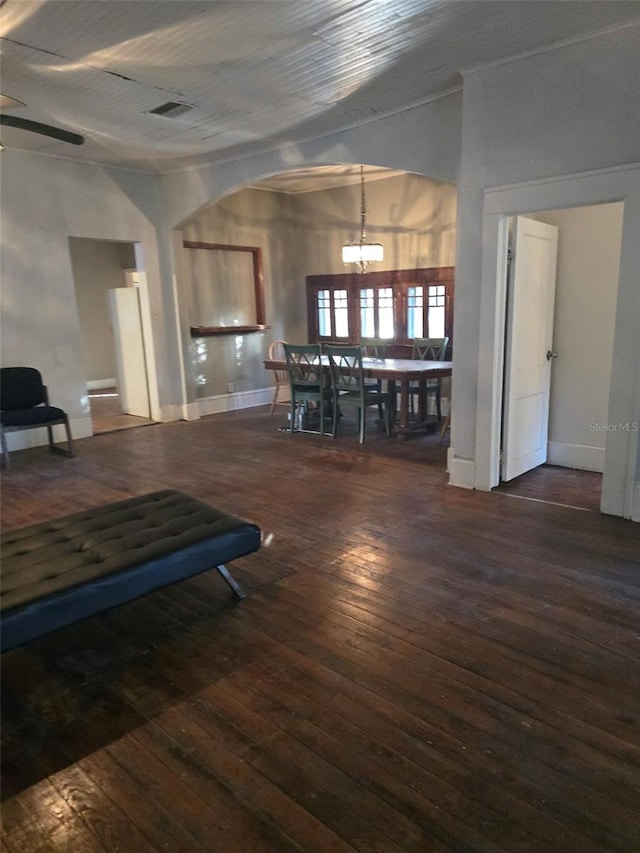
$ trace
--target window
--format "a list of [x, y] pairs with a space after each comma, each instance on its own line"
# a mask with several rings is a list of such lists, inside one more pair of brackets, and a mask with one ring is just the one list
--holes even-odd
[[446, 319], [446, 286], [441, 284], [411, 286], [407, 287], [407, 338], [410, 340], [421, 337], [445, 337]]
[[392, 340], [394, 336], [394, 305], [393, 290], [390, 286], [382, 288], [360, 288], [360, 337], [378, 337]]
[[318, 334], [322, 337], [331, 337], [331, 290], [319, 290], [317, 296], [318, 324]]
[[423, 286], [410, 286], [407, 290], [407, 337], [410, 339], [425, 337], [424, 332], [424, 311]]
[[323, 339], [332, 340], [349, 338], [349, 314], [348, 293], [346, 289], [321, 289], [317, 291], [314, 309], [317, 320], [316, 327], [317, 333], [314, 339]]
[[453, 311], [454, 267], [391, 271], [359, 274], [354, 273], [307, 277], [307, 293], [309, 341], [336, 341], [346, 343], [357, 343], [360, 339], [377, 337], [388, 339], [398, 357], [410, 355], [412, 340], [417, 337], [450, 337], [448, 358], [451, 354]]
[[432, 285], [428, 287], [428, 312], [427, 316], [428, 324], [428, 333], [425, 337], [445, 337], [445, 285], [438, 285]]

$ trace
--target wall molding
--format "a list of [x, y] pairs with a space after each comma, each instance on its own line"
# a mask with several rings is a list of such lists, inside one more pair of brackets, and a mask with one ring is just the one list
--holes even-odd
[[200, 415], [199, 407], [197, 402], [181, 404], [170, 404], [161, 407], [161, 423], [167, 423], [182, 420], [191, 421], [199, 419]]
[[100, 390], [110, 388], [117, 388], [117, 382], [115, 378], [105, 378], [103, 379], [91, 380], [87, 380], [86, 384], [88, 391]]
[[547, 447], [547, 463], [552, 465], [602, 473], [604, 469], [605, 448], [559, 442], [549, 441]]
[[273, 397], [273, 387], [237, 392], [206, 397], [198, 400], [199, 414], [203, 416], [271, 404]]
[[449, 485], [472, 490], [476, 488], [476, 467], [474, 460], [459, 458], [455, 456], [455, 449], [449, 448], [448, 455]]

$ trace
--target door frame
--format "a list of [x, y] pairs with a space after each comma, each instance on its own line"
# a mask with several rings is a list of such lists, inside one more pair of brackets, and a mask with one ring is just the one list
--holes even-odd
[[[637, 272], [640, 267], [640, 244], [635, 231], [640, 220], [640, 166], [634, 165], [487, 189], [484, 193], [480, 316], [478, 354], [475, 466], [475, 488], [486, 491], [498, 485], [500, 473], [500, 445], [507, 280], [508, 225], [510, 217], [548, 210], [569, 208], [624, 201], [622, 237], [609, 406], [609, 423], [634, 425], [640, 423], [640, 338], [637, 334], [638, 315]], [[630, 429], [607, 430], [601, 504], [601, 512], [630, 518], [640, 514], [640, 507], [634, 506], [634, 487], [640, 434]]]

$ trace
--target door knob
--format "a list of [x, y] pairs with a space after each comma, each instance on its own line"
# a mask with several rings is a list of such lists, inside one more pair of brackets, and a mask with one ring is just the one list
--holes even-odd
[[549, 362], [552, 358], [554, 358], [554, 359], [558, 357], [558, 352], [550, 350], [548, 350], [546, 354], [546, 357]]

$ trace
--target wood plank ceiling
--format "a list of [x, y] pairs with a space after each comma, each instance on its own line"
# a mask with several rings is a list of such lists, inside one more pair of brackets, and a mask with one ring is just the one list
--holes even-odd
[[[519, 2], [428, 0], [282, 0], [235, 2], [188, 0], [128, 0], [124, 2], [88, 2], [84, 0], [5, 0], [0, 9], [0, 35], [2, 39], [2, 92], [26, 105], [7, 111], [14, 115], [60, 126], [85, 135], [87, 143], [79, 148], [22, 130], [2, 128], [2, 142], [8, 146], [160, 173], [212, 157], [225, 158], [314, 137], [359, 124], [460, 88], [463, 70], [628, 23], [640, 16], [639, 2]], [[151, 112], [168, 102], [188, 105], [191, 109], [171, 119]]]

